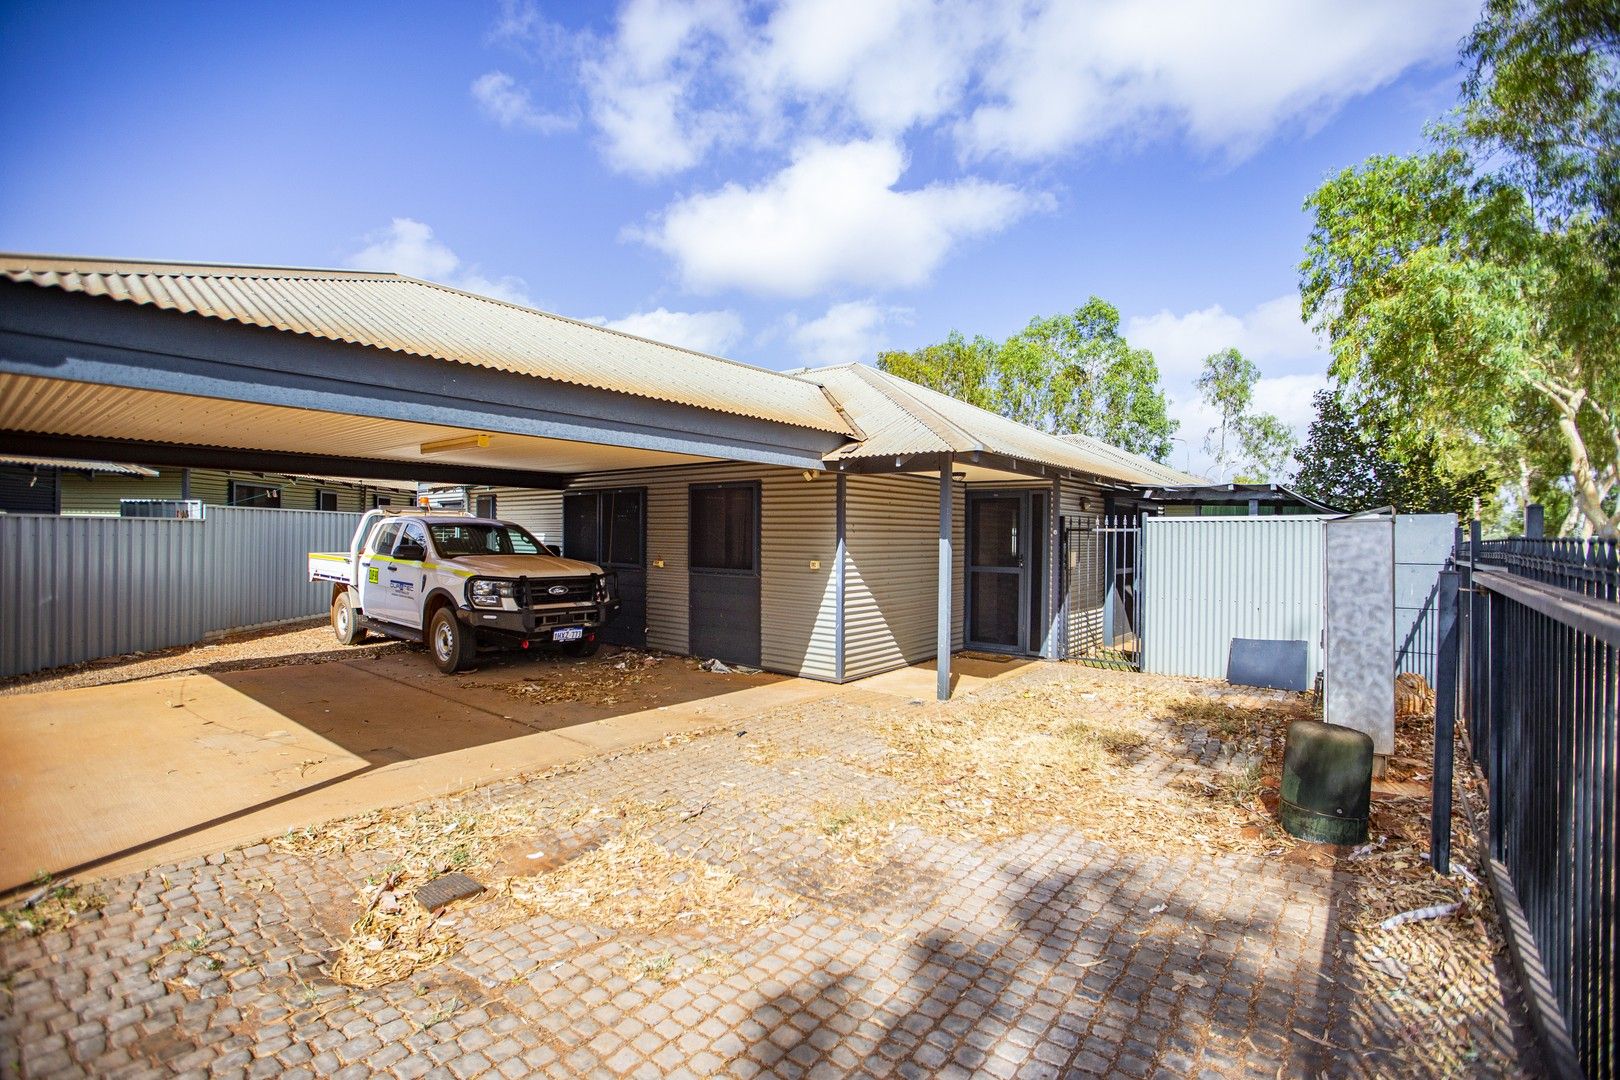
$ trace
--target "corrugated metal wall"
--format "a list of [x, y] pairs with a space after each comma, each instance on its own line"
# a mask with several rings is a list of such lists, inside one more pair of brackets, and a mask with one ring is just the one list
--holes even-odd
[[[846, 522], [845, 679], [855, 679], [933, 657], [937, 648], [938, 480], [930, 477], [855, 474], [846, 478]], [[953, 484], [953, 644], [960, 649], [963, 640], [965, 503], [965, 485]]]
[[360, 518], [354, 514], [210, 507], [204, 520], [131, 519], [85, 516], [0, 515], [0, 668], [0, 675], [11, 675], [118, 654], [188, 644], [212, 633], [325, 614], [331, 587], [307, 582], [307, 552], [345, 549]]
[[[407, 489], [367, 486], [364, 494], [357, 483], [322, 484], [319, 480], [214, 469], [190, 469], [189, 497], [212, 506], [229, 506], [229, 485], [232, 480], [278, 487], [282, 492], [282, 509], [315, 510], [317, 490], [335, 492], [338, 512], [358, 513], [369, 507], [371, 494], [381, 494], [392, 498], [395, 506], [408, 506], [413, 499]], [[62, 473], [62, 513], [118, 516], [121, 499], [181, 499], [183, 469], [163, 468], [158, 477], [147, 478], [102, 474]]]
[[1150, 672], [1224, 678], [1233, 637], [1307, 641], [1310, 680], [1321, 670], [1323, 534], [1320, 518], [1287, 517], [1145, 518], [1142, 525], [1143, 669]]
[[499, 518], [521, 525], [543, 541], [560, 548], [563, 528], [563, 493], [558, 491], [498, 487], [489, 489], [496, 497], [496, 513]]
[[182, 469], [162, 469], [158, 477], [142, 477], [104, 473], [90, 474], [67, 472], [61, 474], [61, 512], [65, 514], [88, 514], [116, 516], [120, 513], [120, 499], [180, 499]]
[[835, 651], [836, 602], [833, 573], [836, 553], [836, 480], [824, 473], [807, 482], [800, 470], [722, 463], [596, 474], [576, 480], [574, 490], [643, 486], [647, 492], [647, 602], [649, 647], [680, 654], [689, 652], [688, 492], [691, 484], [759, 480], [761, 487], [761, 663], [769, 670], [827, 680], [836, 678]]

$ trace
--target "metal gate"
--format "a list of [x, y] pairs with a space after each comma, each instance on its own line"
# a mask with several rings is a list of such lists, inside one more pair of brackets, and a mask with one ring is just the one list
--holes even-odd
[[1064, 519], [1062, 563], [1066, 578], [1066, 636], [1069, 658], [1094, 666], [1141, 670], [1141, 592], [1139, 585], [1142, 552], [1140, 521], [1133, 517], [1096, 517], [1086, 515]]

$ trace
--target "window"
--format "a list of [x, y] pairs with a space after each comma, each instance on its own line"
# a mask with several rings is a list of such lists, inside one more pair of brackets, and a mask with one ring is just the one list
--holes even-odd
[[316, 509], [323, 511], [336, 511], [338, 507], [338, 497], [336, 491], [318, 490], [316, 494]]
[[475, 515], [484, 518], [495, 518], [497, 513], [497, 503], [496, 494], [480, 494], [475, 497]]
[[281, 508], [281, 488], [271, 485], [231, 481], [229, 485], [228, 500], [230, 505], [240, 507]]
[[390, 553], [401, 528], [397, 521], [389, 521], [381, 523], [374, 534], [374, 538], [371, 545], [371, 551], [378, 553]]
[[373, 495], [371, 503], [372, 508], [386, 508], [392, 506], [394, 502], [390, 496]]
[[551, 552], [521, 528], [467, 523], [432, 524], [429, 528], [436, 548], [443, 557], [450, 557], [495, 554], [509, 554], [530, 555]]
[[756, 566], [756, 490], [752, 485], [691, 489], [691, 566], [695, 569], [726, 570], [752, 572]]
[[604, 497], [608, 509], [603, 516], [607, 531], [603, 546], [603, 555], [609, 563], [623, 565], [640, 565], [643, 560], [642, 544], [643, 536], [642, 522], [643, 496], [641, 491], [611, 493]]
[[395, 557], [407, 559], [425, 559], [428, 554], [426, 535], [420, 523], [413, 521], [402, 523], [394, 550]]

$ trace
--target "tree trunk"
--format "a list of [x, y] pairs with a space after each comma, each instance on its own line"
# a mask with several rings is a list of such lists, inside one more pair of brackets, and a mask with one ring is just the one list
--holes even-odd
[[1559, 428], [1569, 449], [1575, 504], [1598, 537], [1609, 539], [1620, 537], [1620, 523], [1603, 509], [1603, 501], [1607, 492], [1599, 488], [1594, 468], [1577, 421], [1578, 415], [1585, 398], [1585, 392], [1578, 390], [1566, 397], [1550, 387], [1543, 385], [1542, 390], [1552, 398], [1559, 408]]

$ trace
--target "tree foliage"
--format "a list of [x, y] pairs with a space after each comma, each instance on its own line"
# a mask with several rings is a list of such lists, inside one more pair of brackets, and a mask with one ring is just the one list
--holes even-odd
[[[1388, 433], [1391, 454], [1408, 458], [1426, 449], [1453, 476], [1484, 469], [1531, 500], [1566, 492], [1587, 529], [1614, 536], [1620, 523], [1614, 503], [1620, 474], [1620, 276], [1610, 241], [1613, 143], [1587, 145], [1588, 139], [1612, 139], [1616, 71], [1613, 30], [1596, 5], [1565, 0], [1492, 0], [1464, 50], [1473, 65], [1456, 122], [1438, 129], [1433, 151], [1409, 157], [1377, 156], [1328, 180], [1305, 203], [1315, 219], [1300, 272], [1306, 318], [1330, 336], [1334, 374], [1350, 391], [1357, 411], [1403, 418]], [[1553, 32], [1536, 24], [1543, 16], [1554, 20]]]
[[1386, 411], [1355, 411], [1341, 390], [1324, 389], [1314, 396], [1316, 412], [1305, 443], [1295, 454], [1299, 466], [1292, 485], [1304, 495], [1342, 510], [1357, 511], [1392, 506], [1402, 513], [1456, 513], [1461, 518], [1469, 517], [1476, 499], [1488, 499], [1495, 485], [1490, 472], [1482, 469], [1458, 476], [1444, 469], [1431, 440], [1421, 441], [1395, 454], [1400, 419]]
[[1219, 422], [1206, 436], [1205, 447], [1222, 473], [1233, 469], [1236, 482], [1270, 482], [1282, 476], [1295, 444], [1292, 432], [1274, 415], [1255, 411], [1253, 407], [1253, 388], [1260, 378], [1259, 368], [1234, 347], [1207, 356], [1196, 385], [1205, 403], [1219, 415]]
[[912, 351], [884, 352], [878, 358], [878, 368], [1051, 433], [1083, 433], [1162, 462], [1168, 457], [1176, 422], [1169, 418], [1156, 361], [1148, 350], [1132, 347], [1121, 333], [1118, 308], [1094, 296], [1085, 305], [1068, 314], [1034, 318], [1023, 330], [999, 344], [981, 336], [969, 340], [954, 331], [945, 342]]

